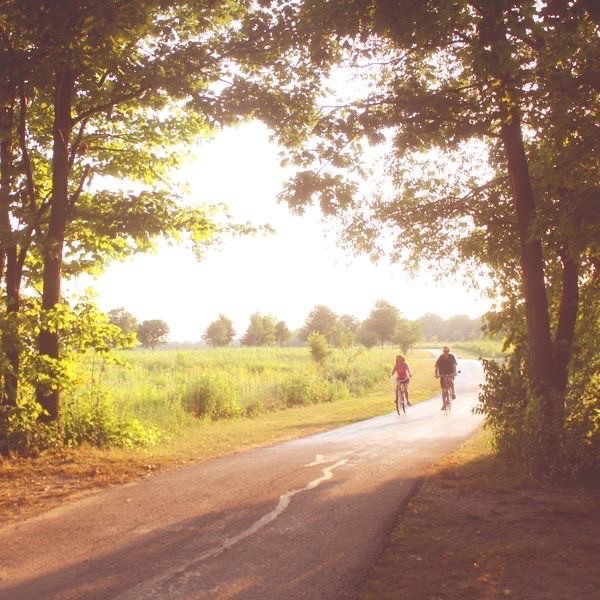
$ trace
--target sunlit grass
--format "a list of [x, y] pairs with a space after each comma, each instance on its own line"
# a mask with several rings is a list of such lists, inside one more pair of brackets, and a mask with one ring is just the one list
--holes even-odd
[[[188, 428], [216, 429], [217, 424], [197, 419], [195, 414], [186, 408], [194, 384], [207, 378], [228, 390], [241, 409], [241, 414], [253, 417], [254, 426], [262, 419], [284, 422], [294, 414], [288, 406], [310, 404], [318, 400], [301, 397], [285, 404], [286, 393], [318, 394], [330, 401], [317, 407], [302, 407], [292, 410], [314, 410], [321, 427], [331, 420], [336, 424], [380, 414], [391, 406], [393, 385], [387, 381], [397, 350], [388, 348], [336, 350], [324, 370], [311, 360], [308, 348], [241, 348], [188, 350], [123, 351], [118, 354], [123, 366], [104, 364], [93, 369], [84, 365], [81, 390], [90, 389], [89, 374], [100, 372], [99, 382], [119, 412], [139, 419], [150, 425], [158, 427], [172, 439]], [[414, 398], [430, 395], [436, 390], [435, 381], [430, 377], [432, 357], [428, 353], [417, 352], [409, 357], [414, 376], [412, 388]], [[234, 419], [235, 423], [218, 423], [218, 430], [223, 431], [231, 426], [233, 433], [244, 419]], [[376, 389], [381, 397], [374, 404], [372, 392]], [[299, 392], [294, 386], [303, 388]], [[370, 398], [371, 405], [364, 399]]]
[[[262, 414], [252, 418], [238, 418], [212, 422], [204, 420], [189, 419], [185, 425], [165, 436], [157, 446], [138, 450], [137, 454], [145, 461], [159, 465], [182, 461], [212, 458], [237, 452], [254, 447], [267, 445], [327, 430], [394, 411], [394, 382], [385, 377], [367, 393], [337, 401], [298, 407]], [[415, 376], [411, 384], [411, 402], [416, 403], [431, 397], [438, 390], [438, 383], [431, 375], [433, 359], [424, 354], [411, 357], [411, 366]]]

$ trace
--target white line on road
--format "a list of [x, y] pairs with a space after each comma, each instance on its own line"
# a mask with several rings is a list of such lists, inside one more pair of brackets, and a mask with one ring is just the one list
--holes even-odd
[[[292, 497], [296, 494], [314, 489], [324, 482], [332, 478], [334, 469], [345, 465], [348, 461], [343, 459], [328, 467], [322, 469], [320, 477], [309, 482], [305, 487], [290, 491], [280, 496], [277, 506], [239, 534], [224, 541], [218, 546], [208, 550], [184, 564], [177, 567], [141, 584], [119, 596], [119, 600], [150, 598], [158, 597], [163, 598], [162, 594], [156, 595], [157, 587], [169, 580], [171, 588], [175, 585], [180, 588], [184, 585], [188, 578], [194, 576], [195, 572], [189, 572], [190, 568], [204, 561], [219, 555], [246, 538], [254, 534], [265, 526], [273, 521], [282, 514], [288, 506]], [[322, 455], [317, 455], [318, 464], [326, 461]]]

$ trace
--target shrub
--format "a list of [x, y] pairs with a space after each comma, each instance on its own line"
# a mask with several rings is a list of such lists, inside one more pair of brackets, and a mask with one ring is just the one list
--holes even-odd
[[574, 382], [567, 399], [567, 415], [563, 439], [564, 452], [565, 456], [562, 462], [562, 476], [572, 478], [587, 478], [591, 480], [598, 480], [600, 464], [600, 374], [596, 373], [587, 378], [582, 377]]
[[563, 479], [597, 478], [600, 463], [600, 376], [587, 370], [580, 371], [570, 382], [566, 400], [566, 418], [558, 436], [559, 444], [553, 443], [549, 422], [543, 419], [543, 406], [540, 399], [533, 394], [527, 384], [525, 361], [519, 361], [516, 352], [503, 364], [485, 360], [486, 382], [480, 395], [480, 404], [476, 411], [486, 415], [486, 423], [494, 432], [494, 442], [499, 455], [511, 470], [534, 476], [550, 476]]
[[215, 420], [231, 418], [240, 416], [242, 410], [237, 400], [237, 391], [225, 375], [214, 375], [206, 374], [191, 383], [185, 391], [182, 403], [185, 408], [199, 418], [207, 418]]
[[280, 391], [280, 395], [284, 403], [287, 407], [302, 406], [338, 400], [347, 395], [347, 388], [342, 385], [338, 385], [331, 383], [324, 379], [315, 376], [301, 375], [295, 375], [287, 379], [281, 384]]
[[261, 399], [257, 399], [250, 402], [245, 408], [243, 412], [244, 416], [249, 417], [255, 417], [265, 413], [267, 409], [264, 403]]
[[514, 355], [510, 360], [504, 363], [498, 363], [494, 361], [483, 361], [486, 375], [486, 382], [482, 387], [482, 391], [479, 398], [480, 402], [475, 411], [486, 415], [486, 425], [494, 431], [495, 437], [494, 443], [499, 454], [507, 463], [516, 465], [521, 464], [523, 453], [529, 454], [526, 429], [526, 414], [529, 401], [526, 382], [526, 378]]
[[113, 405], [102, 391], [94, 390], [93, 392], [70, 401], [66, 404], [62, 421], [64, 442], [71, 446], [79, 446], [85, 443], [99, 447], [120, 447], [129, 448], [152, 445], [158, 442], [160, 435], [159, 429], [145, 425], [137, 419], [130, 417], [118, 415]]
[[308, 336], [307, 340], [312, 358], [319, 366], [323, 366], [327, 358], [332, 354], [332, 350], [328, 343], [327, 338], [323, 335], [317, 332], [313, 332]]
[[27, 455], [36, 455], [47, 449], [60, 444], [61, 439], [58, 425], [54, 423], [50, 424], [41, 423], [38, 420], [43, 411], [40, 405], [29, 398], [20, 402], [16, 407], [0, 406], [0, 454], [5, 456], [10, 454]]
[[65, 444], [69, 446], [78, 446], [85, 443], [99, 447], [121, 447], [130, 448], [155, 444], [160, 436], [158, 428], [150, 427], [131, 417], [119, 416], [103, 392], [95, 390], [86, 395], [66, 400], [61, 421], [57, 423], [43, 423], [38, 420], [43, 413], [41, 406], [29, 396], [16, 407], [0, 406], [0, 454], [6, 455], [11, 453], [27, 456], [36, 455], [45, 450], [58, 449]]

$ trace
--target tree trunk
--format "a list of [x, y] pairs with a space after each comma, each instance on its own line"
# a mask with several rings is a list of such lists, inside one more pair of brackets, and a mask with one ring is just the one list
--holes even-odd
[[552, 345], [548, 303], [545, 286], [544, 265], [541, 241], [531, 237], [531, 229], [534, 218], [535, 204], [522, 137], [520, 119], [514, 108], [502, 128], [502, 138], [512, 185], [513, 204], [517, 218], [520, 244], [520, 258], [522, 273], [522, 286], [525, 306], [529, 347], [529, 365], [534, 385], [544, 396], [555, 384]]
[[558, 391], [564, 396], [568, 380], [568, 374], [572, 345], [576, 323], [579, 303], [579, 288], [578, 284], [579, 266], [577, 262], [564, 253], [562, 259], [563, 266], [562, 281], [562, 292], [559, 313], [559, 317], [554, 345], [555, 383]]
[[[57, 305], [60, 299], [61, 275], [64, 241], [68, 203], [68, 181], [70, 169], [69, 158], [69, 145], [72, 128], [71, 111], [75, 80], [73, 69], [65, 68], [58, 71], [56, 79], [54, 110], [52, 169], [52, 188], [49, 224], [44, 246], [43, 261], [43, 278], [42, 307], [43, 311], [50, 311]], [[42, 419], [52, 421], [59, 419], [60, 399], [57, 381], [52, 390], [40, 385], [37, 390], [37, 400], [47, 413]], [[38, 341], [40, 354], [54, 360], [59, 360], [59, 336], [57, 331], [52, 328], [45, 328], [40, 331]]]
[[497, 1], [482, 5], [482, 20], [480, 30], [481, 54], [486, 57], [486, 64], [496, 88], [496, 100], [501, 126], [501, 137], [512, 185], [512, 199], [517, 222], [520, 245], [520, 259], [522, 274], [522, 286], [526, 317], [530, 378], [536, 393], [542, 397], [543, 420], [547, 423], [552, 423], [552, 431], [561, 421], [563, 410], [557, 408], [555, 374], [548, 303], [545, 286], [543, 253], [541, 241], [532, 236], [535, 211], [535, 203], [523, 140], [519, 104], [519, 91], [514, 81], [512, 70], [518, 68], [510, 61], [513, 53], [506, 31], [505, 12], [508, 3]]
[[20, 358], [18, 332], [16, 318], [20, 303], [20, 293], [21, 269], [18, 264], [18, 255], [16, 242], [10, 220], [10, 198], [14, 164], [13, 140], [15, 87], [8, 85], [2, 94], [3, 100], [0, 109], [0, 240], [0, 278], [4, 279], [5, 286], [7, 319], [3, 328], [1, 338], [2, 350], [8, 362], [8, 368], [3, 374], [2, 402], [11, 406], [16, 406], [18, 377]]

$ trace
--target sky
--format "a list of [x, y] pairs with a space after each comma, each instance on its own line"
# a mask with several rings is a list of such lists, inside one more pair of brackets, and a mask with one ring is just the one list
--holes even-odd
[[286, 175], [279, 165], [276, 146], [270, 142], [268, 129], [256, 122], [227, 130], [195, 147], [188, 162], [175, 177], [189, 188], [188, 202], [211, 203], [223, 202], [236, 220], [243, 222], [268, 223], [275, 228], [276, 234], [230, 238], [199, 262], [188, 247], [162, 244], [156, 254], [136, 256], [112, 265], [96, 281], [78, 281], [79, 288], [90, 285], [95, 289], [97, 304], [105, 311], [122, 306], [139, 320], [162, 319], [168, 323], [171, 341], [198, 342], [209, 324], [222, 313], [232, 320], [238, 337], [243, 336], [252, 313], [271, 314], [286, 323], [291, 330], [301, 327], [315, 305], [324, 304], [338, 314], [349, 314], [364, 320], [377, 300], [383, 299], [398, 307], [404, 317], [414, 319], [430, 311], [446, 318], [454, 314], [481, 315], [489, 308], [489, 302], [473, 290], [453, 280], [443, 285], [434, 282], [430, 273], [413, 280], [399, 265], [374, 264], [365, 256], [356, 257], [341, 249], [331, 224], [324, 223], [315, 209], [302, 216], [293, 215], [286, 205], [276, 202]]

